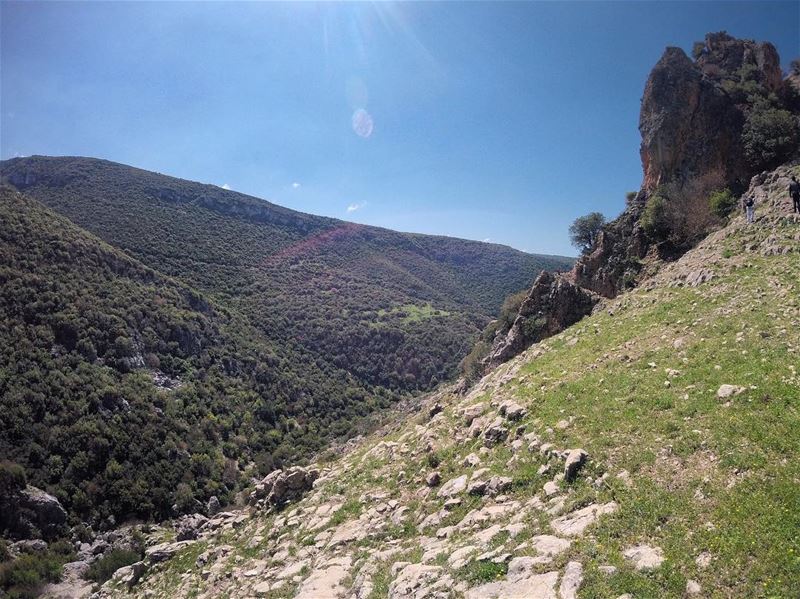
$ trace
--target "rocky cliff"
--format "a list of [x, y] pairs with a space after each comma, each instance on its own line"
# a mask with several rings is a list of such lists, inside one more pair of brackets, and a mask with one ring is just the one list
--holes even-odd
[[[728, 188], [737, 196], [745, 191], [752, 177], [765, 168], [789, 159], [798, 149], [794, 147], [765, 161], [754, 155], [743, 133], [754, 111], [785, 110], [793, 114], [795, 136], [797, 128], [796, 90], [791, 77], [783, 78], [778, 53], [772, 44], [734, 38], [723, 32], [707, 35], [704, 41], [695, 44], [695, 60], [690, 59], [681, 48], [668, 47], [649, 75], [642, 100], [639, 123], [642, 139], [640, 151], [643, 169], [643, 187], [618, 218], [607, 225], [590, 252], [577, 261], [570, 278], [574, 283], [607, 297], [612, 297], [634, 284], [641, 269], [641, 261], [651, 252], [657, 257], [673, 258], [686, 250], [706, 232], [714, 220], [707, 204], [710, 191]], [[666, 201], [666, 226], [674, 229], [667, 240], [646, 230], [641, 220], [649, 199], [657, 195]]]
[[[483, 364], [491, 369], [536, 342], [559, 331], [591, 311], [600, 296], [610, 299], [630, 288], [665, 260], [673, 260], [685, 252], [721, 222], [710, 209], [708, 198], [711, 191], [729, 189], [735, 197], [745, 191], [753, 176], [798, 152], [790, 140], [800, 134], [797, 75], [783, 78], [779, 56], [773, 44], [733, 38], [724, 32], [708, 34], [703, 42], [695, 43], [693, 60], [680, 48], [668, 47], [649, 75], [642, 99], [639, 122], [643, 179], [641, 190], [631, 198], [622, 214], [603, 228], [590, 251], [579, 258], [569, 275], [536, 279], [512, 329], [497, 336]], [[777, 124], [788, 120], [790, 131], [775, 131]], [[759, 153], [760, 144], [781, 149]], [[782, 137], [778, 140], [768, 138], [769, 134]], [[545, 300], [557, 296], [557, 301]]]

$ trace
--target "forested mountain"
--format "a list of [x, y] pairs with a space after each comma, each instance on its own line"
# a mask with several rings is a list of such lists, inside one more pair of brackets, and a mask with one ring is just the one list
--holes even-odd
[[480, 327], [492, 316], [492, 303], [509, 289], [526, 286], [540, 266], [568, 266], [569, 259], [535, 257], [495, 245], [400, 233], [301, 214], [212, 186], [187, 182], [98, 160], [33, 158], [2, 163], [3, 180], [26, 190], [24, 194], [5, 184], [0, 197], [0, 320], [0, 394], [2, 398], [0, 456], [23, 466], [30, 482], [55, 494], [73, 515], [95, 522], [111, 517], [164, 517], [177, 502], [179, 511], [192, 510], [213, 495], [229, 499], [247, 475], [296, 462], [338, 437], [363, 430], [364, 418], [408, 392], [428, 388], [451, 376]]
[[364, 383], [399, 391], [427, 390], [454, 374], [459, 360], [469, 349], [478, 331], [496, 314], [506, 295], [529, 286], [541, 269], [568, 269], [571, 259], [527, 254], [502, 246], [450, 238], [401, 233], [291, 211], [259, 199], [217, 187], [177, 179], [105, 161], [85, 158], [30, 157], [2, 162], [3, 179], [153, 269], [184, 282], [242, 314], [273, 341], [347, 371]]
[[180, 509], [196, 507], [195, 500], [217, 495], [224, 501], [237, 486], [248, 463], [261, 473], [322, 447], [326, 439], [356, 429], [360, 416], [389, 403], [389, 392], [366, 388], [347, 373], [268, 340], [241, 317], [192, 289], [145, 266], [6, 185], [0, 191], [0, 455], [24, 466], [29, 482], [53, 493], [76, 515], [89, 519], [164, 516], [177, 501]]

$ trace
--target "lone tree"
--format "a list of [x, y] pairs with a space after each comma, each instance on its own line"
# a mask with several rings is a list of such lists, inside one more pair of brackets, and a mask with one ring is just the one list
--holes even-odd
[[593, 246], [597, 236], [606, 221], [605, 217], [599, 212], [593, 212], [577, 218], [569, 228], [569, 232], [572, 245], [580, 249], [582, 253], [587, 253]]

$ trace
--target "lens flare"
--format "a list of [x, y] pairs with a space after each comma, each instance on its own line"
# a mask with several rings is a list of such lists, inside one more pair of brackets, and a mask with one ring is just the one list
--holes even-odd
[[374, 123], [370, 114], [364, 108], [359, 108], [354, 113], [352, 117], [352, 127], [355, 133], [359, 136], [366, 139], [372, 135], [374, 128]]

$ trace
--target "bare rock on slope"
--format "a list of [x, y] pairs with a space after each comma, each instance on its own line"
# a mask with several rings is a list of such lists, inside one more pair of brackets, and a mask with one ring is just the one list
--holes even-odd
[[485, 362], [489, 368], [493, 368], [517, 355], [534, 343], [558, 333], [590, 313], [592, 309], [599, 299], [595, 294], [575, 285], [562, 275], [543, 271], [537, 278], [521, 306], [513, 324], [507, 334], [497, 340]]
[[298, 499], [312, 489], [314, 481], [319, 477], [319, 471], [315, 469], [308, 469], [296, 466], [285, 470], [277, 470], [270, 473], [256, 485], [249, 498], [251, 504], [258, 504], [265, 503], [271, 505], [281, 505], [289, 501]]

